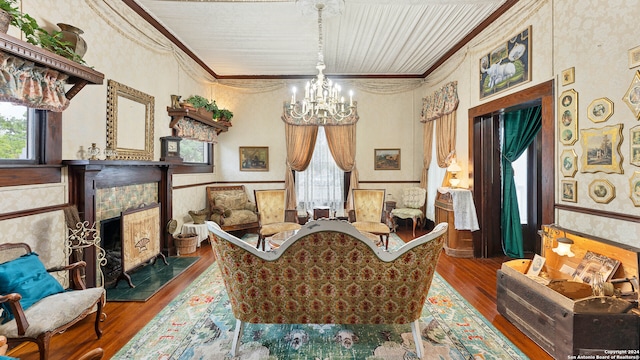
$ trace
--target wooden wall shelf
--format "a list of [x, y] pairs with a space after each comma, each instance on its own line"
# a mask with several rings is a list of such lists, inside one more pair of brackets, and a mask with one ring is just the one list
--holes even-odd
[[208, 126], [215, 128], [217, 134], [228, 131], [228, 126], [221, 123], [212, 119], [212, 113], [203, 110], [199, 110], [187, 108], [177, 108], [167, 107], [168, 114], [172, 119], [170, 124], [170, 128], [173, 128], [176, 123], [180, 120], [186, 118], [194, 120], [202, 123]]
[[102, 84], [104, 79], [104, 74], [37, 46], [31, 44], [9, 35], [0, 32], [0, 51], [32, 62], [41, 66], [53, 69], [69, 76], [67, 82], [74, 85], [64, 95], [69, 99], [73, 98], [86, 84]]

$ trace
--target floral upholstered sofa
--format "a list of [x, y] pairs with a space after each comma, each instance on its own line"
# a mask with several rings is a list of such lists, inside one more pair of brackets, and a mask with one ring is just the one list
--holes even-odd
[[438, 224], [430, 233], [412, 240], [396, 250], [386, 251], [345, 221], [333, 220], [310, 221], [294, 235], [282, 242], [278, 248], [266, 252], [222, 230], [213, 222], [207, 221], [211, 242], [229, 297], [236, 324], [231, 355], [236, 356], [245, 323], [338, 324], [402, 324], [410, 322], [418, 356], [424, 352], [418, 323], [443, 245], [447, 223]]
[[208, 208], [210, 215], [210, 220], [216, 222], [223, 230], [228, 231], [248, 230], [253, 229], [257, 230], [259, 227], [257, 210], [255, 203], [250, 200], [243, 185], [234, 185], [232, 186], [210, 186], [206, 187]]

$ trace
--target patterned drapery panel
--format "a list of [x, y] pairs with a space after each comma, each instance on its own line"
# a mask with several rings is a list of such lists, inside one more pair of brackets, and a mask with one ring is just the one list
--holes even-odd
[[183, 138], [188, 139], [195, 140], [212, 143], [217, 143], [217, 133], [215, 128], [206, 125], [198, 121], [193, 120], [189, 119], [181, 119], [174, 125], [174, 129], [176, 129], [176, 135]]
[[44, 67], [37, 66], [33, 63], [4, 53], [0, 53], [0, 101], [5, 101], [37, 109], [61, 112], [67, 108], [70, 100], [66, 98], [64, 88], [68, 76], [57, 71]]
[[433, 121], [456, 110], [459, 102], [457, 91], [457, 80], [446, 84], [440, 89], [434, 92], [433, 94], [423, 98], [423, 105], [421, 117], [421, 122]]

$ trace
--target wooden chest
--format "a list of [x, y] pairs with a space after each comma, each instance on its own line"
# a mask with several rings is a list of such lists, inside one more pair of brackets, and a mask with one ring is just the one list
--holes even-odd
[[[541, 283], [541, 279], [525, 275], [532, 260], [514, 260], [504, 263], [497, 274], [497, 306], [500, 313], [547, 352], [556, 359], [568, 359], [578, 355], [611, 355], [610, 350], [619, 350], [624, 354], [640, 358], [640, 313], [637, 302], [638, 256], [640, 249], [618, 244], [609, 243], [605, 240], [543, 226], [543, 255], [546, 260], [541, 273], [543, 278], [560, 281], [572, 278], [558, 270], [564, 265], [576, 268], [588, 250], [619, 260], [621, 264], [613, 275], [613, 279], [634, 279], [633, 282], [623, 282], [613, 285], [624, 294], [623, 299], [605, 296], [605, 304], [589, 295], [589, 288], [586, 298], [577, 297], [573, 299], [566, 296]], [[557, 245], [557, 237], [566, 237], [574, 241], [572, 247], [575, 257], [560, 256], [550, 250]], [[604, 311], [619, 306], [630, 311]]]

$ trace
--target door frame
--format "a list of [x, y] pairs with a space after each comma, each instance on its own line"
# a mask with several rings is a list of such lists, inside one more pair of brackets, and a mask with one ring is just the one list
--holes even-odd
[[[475, 204], [489, 204], [491, 199], [484, 192], [481, 188], [482, 180], [486, 178], [482, 164], [474, 164], [474, 154], [480, 154], [482, 150], [479, 134], [475, 131], [484, 116], [488, 116], [531, 101], [540, 100], [542, 106], [541, 151], [541, 161], [544, 165], [540, 171], [541, 201], [541, 224], [552, 224], [554, 219], [555, 185], [554, 177], [555, 173], [555, 107], [554, 80], [550, 80], [523, 90], [474, 107], [468, 110], [469, 160], [469, 187], [473, 194]], [[495, 252], [495, 241], [501, 243], [501, 235], [496, 238], [495, 233], [500, 234], [500, 217], [487, 216], [481, 207], [478, 216], [480, 230], [472, 233], [475, 257], [488, 257], [502, 255]], [[540, 252], [541, 242], [536, 242], [536, 253]], [[478, 184], [478, 188], [474, 189], [474, 184]]]

